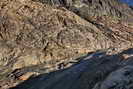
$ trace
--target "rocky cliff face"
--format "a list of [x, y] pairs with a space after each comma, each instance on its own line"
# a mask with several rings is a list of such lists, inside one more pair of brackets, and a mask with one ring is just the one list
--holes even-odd
[[[32, 75], [36, 75], [68, 67], [77, 61], [82, 60], [82, 58], [76, 59], [81, 56], [90, 52], [103, 49], [110, 50], [110, 54], [119, 52], [125, 49], [132, 48], [133, 40], [133, 13], [132, 9], [125, 5], [120, 3], [116, 0], [57, 0], [1, 0], [0, 3], [0, 66], [1, 88], [12, 86], [28, 78]], [[9, 86], [7, 85], [7, 81], [9, 82]], [[30, 76], [25, 78], [26, 77], [22, 75]]]

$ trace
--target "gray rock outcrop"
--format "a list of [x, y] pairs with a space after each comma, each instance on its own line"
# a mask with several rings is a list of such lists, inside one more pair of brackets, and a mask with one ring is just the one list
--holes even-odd
[[[80, 63], [76, 64], [69, 68], [64, 70], [58, 71], [53, 72], [45, 75], [46, 74], [43, 74], [39, 76], [34, 78], [30, 78], [30, 79], [24, 82], [16, 87], [10, 89], [132, 89], [133, 83], [132, 78], [133, 80], [133, 49], [129, 49], [126, 53], [129, 57], [125, 59], [124, 56], [125, 53], [121, 53], [113, 55], [108, 55], [104, 52], [96, 52], [85, 57]], [[132, 51], [129, 55], [129, 50]], [[38, 82], [33, 82], [36, 81]], [[132, 53], [132, 57], [131, 55]], [[85, 59], [87, 60], [84, 60]]]

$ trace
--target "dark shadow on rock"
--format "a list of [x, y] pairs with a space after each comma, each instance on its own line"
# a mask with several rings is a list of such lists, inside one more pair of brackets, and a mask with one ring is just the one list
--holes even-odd
[[120, 54], [128, 54], [133, 55], [133, 48], [131, 48], [127, 50], [125, 50]]
[[[76, 64], [66, 69], [56, 71], [46, 74], [42, 74], [36, 77], [32, 77], [20, 84], [15, 87], [9, 89], [132, 89], [133, 81], [133, 57], [129, 57], [127, 61], [127, 59], [123, 59], [122, 55], [117, 54], [113, 55], [107, 55], [105, 54], [107, 53], [98, 51], [98, 52], [90, 54], [90, 55], [85, 57], [83, 60]], [[119, 54], [128, 53], [133, 54], [133, 52], [130, 51], [133, 49], [131, 49], [124, 51]]]

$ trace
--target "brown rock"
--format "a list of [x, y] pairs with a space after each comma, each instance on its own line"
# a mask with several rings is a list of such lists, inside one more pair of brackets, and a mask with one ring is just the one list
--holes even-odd
[[[130, 27], [130, 25], [124, 25], [121, 21], [125, 22], [125, 19], [120, 19], [124, 17], [132, 18], [132, 11], [126, 5], [124, 10], [122, 5], [117, 2], [108, 0], [102, 0], [103, 5], [99, 4], [101, 0], [96, 0], [92, 3], [88, 1], [84, 0], [71, 1], [67, 0], [62, 0], [65, 1], [61, 3], [57, 0], [52, 0], [53, 5], [48, 5], [48, 3], [51, 3], [51, 0], [43, 0], [44, 2], [42, 3], [35, 0], [0, 0], [0, 67], [0, 71], [2, 75], [6, 75], [12, 71], [19, 68], [29, 68], [33, 70], [25, 70], [28, 71], [34, 71], [34, 68], [38, 69], [39, 72], [51, 71], [55, 70], [57, 66], [55, 65], [63, 61], [68, 61], [73, 59], [73, 60], [80, 56], [89, 52], [101, 49], [105, 49], [116, 48], [116, 52], [117, 51], [133, 47], [132, 23]], [[103, 16], [103, 14], [108, 14], [107, 16]], [[91, 16], [88, 12], [92, 12]], [[119, 5], [120, 9], [116, 7]], [[27, 77], [23, 79], [24, 81]], [[116, 17], [116, 19], [114, 18], [111, 17]], [[41, 67], [38, 65], [42, 65]], [[103, 11], [103, 13], [100, 12]]]
[[27, 73], [19, 77], [19, 79], [24, 81], [31, 77], [31, 76], [35, 74], [36, 73], [31, 72], [27, 72]]

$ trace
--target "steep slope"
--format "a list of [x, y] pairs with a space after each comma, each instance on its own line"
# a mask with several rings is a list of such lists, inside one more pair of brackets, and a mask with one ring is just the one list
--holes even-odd
[[[30, 78], [30, 79], [21, 84], [16, 87], [10, 89], [132, 89], [133, 87], [133, 49], [128, 49], [130, 50], [126, 50], [118, 54], [112, 55], [107, 55], [106, 52], [103, 52], [101, 51], [93, 53], [87, 56], [79, 63], [67, 69], [60, 71], [53, 72], [49, 74], [45, 75], [45, 74], [34, 78]], [[129, 57], [127, 57], [123, 56], [125, 55]], [[36, 81], [38, 82], [33, 82]]]
[[100, 16], [105, 16], [109, 17], [108, 16], [120, 19], [122, 19], [126, 18], [131, 17], [133, 18], [132, 16], [133, 14], [132, 10], [125, 4], [123, 4], [118, 0], [33, 0], [35, 1], [39, 1], [43, 3], [46, 3], [52, 5], [63, 6], [79, 15], [80, 16], [88, 20], [89, 20], [93, 19], [92, 20]]
[[[22, 75], [28, 72], [32, 72], [32, 74], [39, 74], [47, 72], [64, 68], [72, 65], [71, 60], [72, 62], [79, 61], [75, 59], [89, 52], [101, 49], [111, 49], [112, 53], [125, 49], [133, 47], [133, 32], [132, 17], [132, 12], [130, 8], [125, 8], [126, 12], [122, 10], [117, 10], [113, 13], [105, 10], [108, 14], [109, 12], [112, 17], [110, 17], [101, 15], [95, 19], [93, 15], [89, 15], [88, 10], [93, 12], [92, 14], [99, 16], [100, 12], [96, 12], [98, 11], [102, 11], [102, 9], [97, 8], [95, 12], [93, 5], [100, 4], [97, 1], [93, 2], [92, 6], [82, 1], [76, 1], [72, 2], [72, 5], [67, 4], [64, 0], [63, 4], [59, 3], [60, 4], [49, 5], [45, 2], [41, 3], [34, 0], [0, 0], [0, 68], [0, 77], [1, 87], [8, 85], [2, 81], [9, 80], [9, 86], [14, 86], [10, 82], [14, 82], [14, 79], [21, 80]], [[108, 0], [107, 1], [104, 6], [109, 6], [110, 10], [115, 10], [118, 3], [114, 4]], [[111, 18], [116, 15], [119, 15], [118, 12], [123, 13], [122, 16], [128, 18], [125, 20], [121, 20]], [[85, 8], [78, 8], [77, 5], [78, 3], [85, 4]], [[16, 73], [16, 71], [23, 70], [22, 73]], [[93, 17], [95, 20], [89, 19]], [[87, 12], [83, 14], [82, 11]], [[129, 22], [128, 25], [125, 21]], [[91, 7], [93, 9], [87, 9]], [[80, 13], [77, 13], [77, 9], [78, 11]], [[105, 0], [102, 1], [106, 2]], [[52, 1], [53, 3], [56, 2]], [[57, 6], [61, 5], [63, 6]], [[88, 17], [85, 16], [90, 16]], [[115, 16], [118, 17], [120, 16]]]

